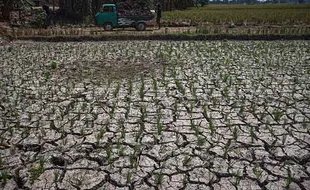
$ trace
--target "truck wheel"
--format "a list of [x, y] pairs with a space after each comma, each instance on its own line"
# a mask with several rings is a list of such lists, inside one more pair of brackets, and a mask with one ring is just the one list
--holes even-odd
[[136, 29], [139, 31], [143, 31], [146, 30], [146, 24], [142, 22], [141, 22], [136, 25]]
[[104, 25], [104, 29], [105, 31], [109, 31], [113, 30], [113, 27], [111, 23], [105, 23]]

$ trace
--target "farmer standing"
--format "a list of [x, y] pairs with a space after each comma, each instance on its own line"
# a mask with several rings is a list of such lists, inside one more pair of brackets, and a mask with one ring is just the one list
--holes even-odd
[[42, 7], [46, 14], [45, 27], [47, 28], [51, 23], [51, 12], [48, 5], [43, 5]]
[[157, 24], [160, 30], [161, 26], [161, 23], [160, 22], [162, 14], [161, 16], [162, 11], [161, 6], [158, 2], [156, 9], [157, 16], [156, 19]]

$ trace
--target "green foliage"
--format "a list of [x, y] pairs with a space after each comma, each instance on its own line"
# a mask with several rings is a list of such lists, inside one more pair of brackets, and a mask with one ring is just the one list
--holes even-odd
[[50, 79], [50, 75], [51, 75], [49, 71], [47, 71], [44, 73], [44, 77], [46, 81]]
[[213, 135], [214, 135], [216, 129], [215, 128], [214, 122], [211, 118], [211, 121], [209, 123], [209, 128], [212, 136]]
[[157, 186], [161, 186], [163, 181], [163, 178], [164, 176], [162, 172], [158, 173], [156, 173], [155, 176], [155, 183]]
[[258, 179], [260, 179], [262, 176], [263, 171], [261, 170], [258, 164], [255, 164], [254, 169], [253, 167], [253, 172], [257, 178]]
[[163, 20], [168, 23], [177, 23], [180, 21], [186, 22], [190, 22], [196, 25], [203, 23], [207, 23], [220, 24], [226, 23], [228, 24], [232, 22], [236, 24], [244, 24], [245, 22], [249, 24], [262, 24], [260, 23], [269, 24], [277, 24], [281, 25], [286, 24], [296, 24], [309, 23], [310, 19], [310, 5], [292, 5], [286, 4], [284, 5], [210, 5], [205, 7], [197, 8], [193, 8], [183, 11], [172, 11], [163, 13]]
[[132, 173], [130, 170], [127, 174], [126, 178], [126, 182], [128, 185], [131, 181], [132, 177]]
[[157, 127], [158, 133], [157, 131], [158, 135], [161, 135], [163, 130], [163, 125], [160, 119], [160, 116], [157, 120]]
[[206, 140], [204, 137], [200, 136], [198, 136], [197, 139], [197, 145], [199, 146], [203, 146], [205, 144]]
[[185, 158], [184, 158], [182, 163], [184, 164], [182, 165], [186, 167], [189, 166], [190, 161], [191, 163], [192, 158], [189, 156], [185, 156]]
[[140, 92], [139, 90], [140, 97], [143, 102], [144, 99], [144, 92], [145, 88], [144, 77], [145, 76], [141, 75], [141, 83]]
[[155, 98], [157, 98], [158, 92], [158, 87], [156, 77], [154, 73], [152, 74], [153, 88], [155, 94]]
[[185, 91], [186, 93], [185, 89], [180, 81], [181, 80], [176, 79], [175, 82], [176, 85], [179, 91], [184, 95], [185, 95]]
[[281, 118], [283, 115], [283, 113], [279, 110], [275, 110], [273, 113], [275, 121], [279, 122]]
[[4, 185], [6, 184], [8, 179], [8, 175], [6, 171], [2, 171], [1, 173], [0, 180], [0, 182], [1, 180]]
[[122, 85], [118, 82], [116, 87], [113, 93], [113, 97], [116, 98], [120, 90], [121, 86]]
[[44, 160], [44, 158], [40, 158], [39, 160], [39, 164], [34, 165], [33, 167], [29, 169], [30, 177], [30, 183], [33, 184], [35, 180], [37, 180], [44, 171], [45, 158]]
[[106, 153], [108, 162], [110, 163], [111, 162], [112, 154], [112, 149], [110, 144], [107, 144], [105, 148]]
[[51, 64], [51, 68], [54, 69], [58, 68], [57, 67], [57, 63], [54, 59]]

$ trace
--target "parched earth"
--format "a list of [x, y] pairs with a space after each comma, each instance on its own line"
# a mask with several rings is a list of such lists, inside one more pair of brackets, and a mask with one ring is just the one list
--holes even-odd
[[0, 187], [4, 189], [188, 189], [309, 189], [310, 183], [310, 41], [215, 41], [184, 41], [180, 42], [158, 41], [116, 41], [111, 42], [59, 43], [25, 43], [17, 42], [0, 47]]

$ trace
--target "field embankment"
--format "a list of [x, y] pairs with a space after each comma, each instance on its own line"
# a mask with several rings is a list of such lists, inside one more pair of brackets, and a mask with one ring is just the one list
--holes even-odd
[[0, 36], [12, 40], [16, 39], [23, 40], [28, 39], [46, 41], [58, 41], [62, 39], [66, 41], [74, 41], [87, 39], [92, 40], [125, 40], [136, 39], [150, 40], [156, 38], [159, 40], [171, 39], [169, 40], [180, 39], [188, 40], [195, 39], [240, 39], [245, 40], [250, 38], [263, 40], [274, 39], [309, 39], [310, 31], [310, 4], [300, 5], [210, 5], [205, 7], [193, 8], [183, 11], [176, 11], [164, 12], [162, 21], [164, 27], [158, 31], [154, 26], [143, 32], [137, 32], [133, 29], [116, 29], [112, 32], [104, 32], [102, 27], [70, 25], [72, 26], [56, 26], [45, 29], [1, 27], [0, 32]]

